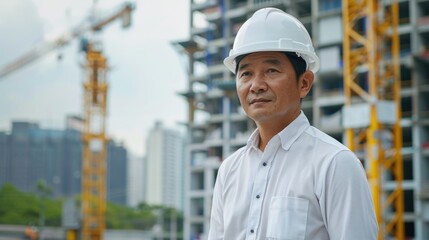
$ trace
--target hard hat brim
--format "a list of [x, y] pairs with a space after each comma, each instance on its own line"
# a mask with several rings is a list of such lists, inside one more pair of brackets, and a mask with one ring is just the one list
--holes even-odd
[[[279, 51], [279, 48], [271, 48], [273, 49], [254, 50], [242, 51], [238, 53], [234, 54], [230, 54], [230, 56], [226, 57], [223, 62], [224, 64], [232, 73], [236, 74], [236, 63], [235, 59], [240, 56], [253, 53], [262, 52], [291, 52], [295, 53], [298, 52], [291, 49], [290, 50], [286, 49]], [[307, 69], [313, 71], [311, 72], [316, 73], [319, 69], [319, 59], [316, 55], [309, 52], [299, 52], [299, 54], [303, 57], [307, 64]]]

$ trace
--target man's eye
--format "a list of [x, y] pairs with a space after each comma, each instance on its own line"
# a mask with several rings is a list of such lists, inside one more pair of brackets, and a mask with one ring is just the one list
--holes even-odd
[[241, 77], [249, 76], [251, 74], [248, 72], [242, 72], [240, 76]]

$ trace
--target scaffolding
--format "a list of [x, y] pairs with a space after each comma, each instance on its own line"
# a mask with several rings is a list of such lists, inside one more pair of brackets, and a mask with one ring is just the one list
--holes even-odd
[[[403, 181], [402, 148], [401, 108], [399, 60], [398, 5], [397, 1], [392, 1], [388, 4], [377, 0], [356, 1], [352, 0], [343, 0], [343, 20], [344, 88], [345, 99], [344, 116], [344, 124], [348, 146], [363, 160], [367, 170], [368, 180], [371, 188], [376, 214], [380, 229], [378, 239], [384, 239], [389, 236], [398, 240], [405, 239], [403, 218], [404, 206], [402, 182]], [[385, 181], [394, 181], [394, 187], [388, 189], [385, 185]]]

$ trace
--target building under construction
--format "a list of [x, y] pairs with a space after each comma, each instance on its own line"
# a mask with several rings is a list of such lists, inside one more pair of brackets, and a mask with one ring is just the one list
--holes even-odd
[[[176, 43], [189, 58], [188, 73], [188, 90], [182, 94], [189, 103], [187, 156], [185, 164], [185, 239], [204, 239], [208, 233], [213, 189], [218, 169], [223, 159], [245, 144], [256, 125], [243, 114], [235, 90], [235, 77], [223, 64], [223, 60], [228, 54], [240, 26], [258, 9], [264, 7], [277, 7], [299, 18], [312, 36], [317, 53], [321, 60], [321, 65], [311, 92], [302, 102], [302, 109], [313, 125], [340, 141], [345, 142], [347, 138], [346, 130], [343, 126], [343, 111], [346, 100], [344, 80], [346, 77], [343, 69], [348, 60], [345, 57], [344, 17], [346, 1], [333, 0], [192, 0], [190, 6], [190, 23], [191, 35], [189, 40]], [[395, 207], [382, 208], [384, 222], [395, 221], [399, 224], [395, 228], [387, 223], [379, 228], [385, 233], [381, 238], [386, 239], [390, 236], [396, 239], [429, 239], [429, 0], [399, 0], [394, 23], [398, 23], [398, 31], [388, 30], [390, 36], [399, 38], [398, 50], [400, 75], [398, 79], [400, 86], [398, 121], [402, 133], [392, 138], [400, 138], [400, 179], [396, 179], [386, 173], [377, 176], [382, 184], [382, 192], [394, 192], [396, 188], [400, 188], [402, 210]], [[354, 1], [368, 6], [375, 2], [379, 2], [379, 9], [383, 10], [391, 8], [390, 1]], [[364, 32], [367, 25], [364, 18], [357, 26]], [[380, 199], [388, 202], [393, 200], [387, 195], [381, 194]], [[362, 81], [362, 89], [370, 81]], [[395, 210], [400, 218], [393, 217]], [[393, 141], [389, 136], [382, 139]]]

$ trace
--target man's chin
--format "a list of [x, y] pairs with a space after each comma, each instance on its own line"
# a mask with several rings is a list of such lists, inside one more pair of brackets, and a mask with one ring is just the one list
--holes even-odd
[[256, 122], [261, 122], [266, 121], [270, 119], [270, 114], [266, 111], [252, 111], [252, 112], [247, 114], [249, 117], [250, 118]]

